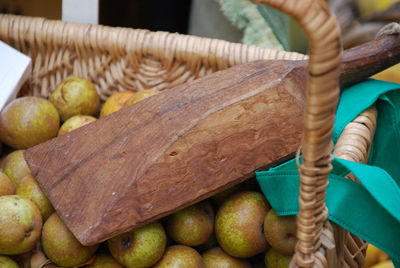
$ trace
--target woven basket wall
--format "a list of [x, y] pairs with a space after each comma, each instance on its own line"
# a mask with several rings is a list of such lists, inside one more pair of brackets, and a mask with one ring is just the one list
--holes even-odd
[[[90, 79], [95, 85], [103, 101], [114, 92], [127, 90], [138, 91], [145, 89], [153, 89], [164, 90], [195, 79], [216, 71], [225, 69], [238, 64], [261, 59], [281, 59], [296, 60], [307, 59], [305, 55], [272, 50], [246, 45], [230, 43], [225, 41], [177, 34], [91, 25], [85, 25], [20, 16], [0, 15], [0, 39], [33, 58], [33, 70], [31, 80], [24, 86], [29, 95], [47, 97], [63, 79], [70, 75], [77, 75]], [[335, 149], [335, 156], [361, 162], [366, 160], [376, 124], [376, 110], [372, 108], [354, 121], [345, 131]], [[335, 243], [340, 267], [363, 267], [365, 255], [365, 243], [360, 239], [335, 226]], [[351, 130], [364, 128], [363, 133]], [[355, 144], [354, 140], [360, 140]]]

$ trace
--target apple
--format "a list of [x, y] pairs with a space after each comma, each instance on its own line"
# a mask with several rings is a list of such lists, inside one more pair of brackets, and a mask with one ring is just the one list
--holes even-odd
[[100, 98], [98, 94], [94, 85], [88, 80], [80, 77], [74, 76], [70, 76], [63, 80], [56, 88], [49, 97], [49, 101], [54, 104], [58, 111], [61, 117], [61, 121], [65, 121], [75, 115], [96, 115], [99, 109], [100, 102]]
[[8, 195], [4, 196], [0, 196], [0, 254], [13, 255], [22, 254], [32, 250], [39, 239], [42, 228], [42, 220], [39, 209], [29, 200], [16, 195]]
[[129, 268], [142, 268], [154, 265], [162, 256], [165, 250], [167, 242], [167, 237], [163, 226], [156, 221], [117, 236], [108, 240], [108, 247], [113, 257], [121, 264]]
[[99, 245], [87, 246], [83, 246], [75, 237], [66, 226], [58, 215], [57, 213], [53, 213], [46, 221], [43, 226], [41, 240], [42, 247], [45, 254], [52, 262], [59, 266], [70, 267], [74, 267], [86, 263], [94, 254], [94, 253]]
[[235, 194], [230, 197], [222, 204], [217, 213], [215, 223], [215, 233], [218, 241], [223, 250], [232, 256], [240, 258], [248, 258], [256, 255], [266, 250], [268, 246], [268, 244], [264, 236], [263, 229], [264, 218], [270, 208], [269, 204], [265, 198], [261, 193], [253, 191], [244, 191]]
[[2, 111], [0, 115], [0, 140], [14, 149], [25, 149], [39, 144], [57, 136], [58, 131], [60, 124], [60, 120], [58, 112], [52, 103], [45, 99], [37, 97], [21, 97], [23, 98], [18, 98], [9, 103]]
[[205, 264], [200, 254], [194, 249], [190, 247], [183, 245], [174, 245], [167, 248], [163, 257], [153, 268], [189, 268], [187, 267], [194, 268], [206, 268]]
[[264, 224], [264, 231], [265, 237], [269, 244], [274, 248], [283, 254], [290, 255], [294, 254], [296, 242], [296, 216], [293, 215], [289, 216], [278, 216], [272, 208], [265, 217]]
[[213, 232], [214, 218], [214, 212], [212, 207], [209, 201], [204, 201], [183, 209], [169, 216], [167, 222], [167, 230], [172, 239], [178, 243], [190, 246], [197, 246], [202, 244], [206, 242], [209, 238]]

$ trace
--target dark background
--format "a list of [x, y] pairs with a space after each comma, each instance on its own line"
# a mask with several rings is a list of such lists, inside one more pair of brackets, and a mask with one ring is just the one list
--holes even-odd
[[100, 6], [99, 23], [105, 25], [114, 26], [129, 27], [138, 29], [147, 29], [153, 31], [160, 31], [177, 32], [186, 34], [188, 30], [188, 23], [190, 11], [191, 0], [100, 0]]

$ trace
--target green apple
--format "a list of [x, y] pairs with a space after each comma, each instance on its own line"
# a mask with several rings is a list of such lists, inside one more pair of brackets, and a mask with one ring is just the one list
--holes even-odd
[[269, 244], [274, 248], [283, 254], [290, 255], [294, 254], [296, 242], [296, 216], [277, 216], [274, 210], [271, 209], [265, 217], [264, 224], [264, 231], [265, 237]]
[[5, 195], [11, 195], [15, 194], [15, 186], [7, 175], [1, 171], [0, 172], [0, 196]]
[[64, 122], [59, 130], [58, 135], [59, 136], [61, 136], [72, 131], [90, 123], [94, 122], [96, 119], [95, 117], [86, 115], [75, 115], [68, 119]]
[[265, 256], [265, 260], [264, 260], [266, 267], [283, 268], [288, 268], [290, 264], [292, 257], [293, 256], [286, 255], [279, 252], [273, 248], [270, 248], [267, 252]]
[[22, 179], [16, 189], [16, 194], [22, 197], [24, 197], [32, 201], [39, 209], [41, 213], [42, 217], [44, 221], [55, 211], [52, 205], [45, 194], [44, 194], [39, 185], [35, 179], [31, 174]]
[[212, 207], [209, 201], [204, 201], [183, 209], [169, 216], [167, 222], [167, 230], [172, 239], [178, 243], [190, 246], [195, 246], [200, 245], [206, 242], [209, 238], [213, 232], [214, 218], [214, 212]]
[[14, 261], [10, 258], [9, 257], [0, 255], [0, 267], [3, 268], [19, 268], [19, 267], [15, 261]]
[[2, 164], [3, 166], [3, 171], [11, 180], [15, 187], [17, 187], [20, 181], [21, 180], [26, 176], [30, 174], [31, 174], [31, 172], [26, 162], [23, 153], [25, 152], [22, 150], [17, 150], [8, 154], [4, 160]]
[[0, 254], [13, 255], [22, 254], [32, 250], [39, 239], [42, 228], [42, 220], [39, 209], [29, 200], [16, 195], [8, 195], [4, 196], [0, 196]]
[[200, 254], [194, 249], [190, 247], [183, 245], [175, 245], [167, 248], [163, 257], [153, 268], [189, 268], [187, 267], [194, 268], [206, 268], [205, 264]]
[[100, 103], [100, 98], [98, 94], [94, 85], [88, 80], [80, 77], [74, 76], [70, 76], [63, 80], [56, 88], [49, 97], [49, 101], [54, 104], [58, 111], [61, 117], [61, 121], [65, 121], [75, 115], [96, 115], [99, 109]]
[[120, 263], [129, 268], [137, 268], [153, 266], [162, 256], [165, 250], [167, 242], [167, 237], [163, 227], [159, 222], [154, 222], [132, 230], [117, 236], [108, 240], [108, 247], [113, 257]]
[[46, 255], [51, 261], [60, 266], [69, 267], [74, 267], [86, 263], [94, 254], [98, 246], [99, 245], [87, 246], [83, 246], [75, 237], [66, 226], [61, 219], [55, 212], [46, 221], [43, 226], [41, 240], [43, 250]]
[[209, 250], [205, 252], [202, 256], [205, 264], [207, 268], [227, 268], [225, 267], [234, 268], [250, 268], [252, 267], [250, 263], [246, 260], [241, 259], [233, 257], [223, 251], [220, 247], [216, 247]]
[[58, 131], [60, 124], [60, 120], [58, 112], [52, 103], [45, 99], [37, 97], [22, 97], [14, 100], [3, 109], [0, 115], [0, 140], [14, 149], [25, 149], [39, 144], [57, 136]]
[[252, 191], [244, 191], [235, 194], [230, 197], [222, 204], [217, 213], [215, 223], [215, 232], [218, 242], [225, 252], [232, 256], [240, 258], [248, 258], [256, 255], [266, 250], [268, 246], [268, 244], [264, 236], [263, 229], [264, 218], [270, 208], [269, 204], [263, 195], [258, 192]]

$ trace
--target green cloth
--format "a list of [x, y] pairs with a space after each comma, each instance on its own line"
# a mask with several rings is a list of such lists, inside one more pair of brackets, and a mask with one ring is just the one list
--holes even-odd
[[345, 126], [353, 120], [360, 113], [375, 103], [377, 104], [378, 114], [377, 128], [371, 150], [370, 158], [368, 163], [384, 169], [400, 184], [400, 132], [399, 128], [400, 124], [400, 84], [370, 79], [364, 82], [343, 90], [341, 94], [341, 98], [337, 109], [333, 137], [335, 143]]
[[[347, 230], [388, 253], [398, 268], [400, 261], [400, 193], [399, 185], [400, 181], [400, 137], [399, 133], [400, 103], [400, 85], [371, 79], [341, 91], [341, 98], [337, 109], [333, 140], [336, 141], [345, 126], [359, 114], [373, 104], [377, 102], [378, 116], [377, 128], [368, 165], [360, 164], [338, 159], [333, 162], [334, 168], [329, 178], [329, 185], [327, 190], [326, 203], [329, 210], [329, 219]], [[267, 171], [257, 172], [257, 179], [264, 194], [278, 215], [292, 215], [298, 213], [299, 179], [296, 163], [292, 160]], [[343, 177], [350, 172], [354, 173], [362, 184], [355, 183]]]

